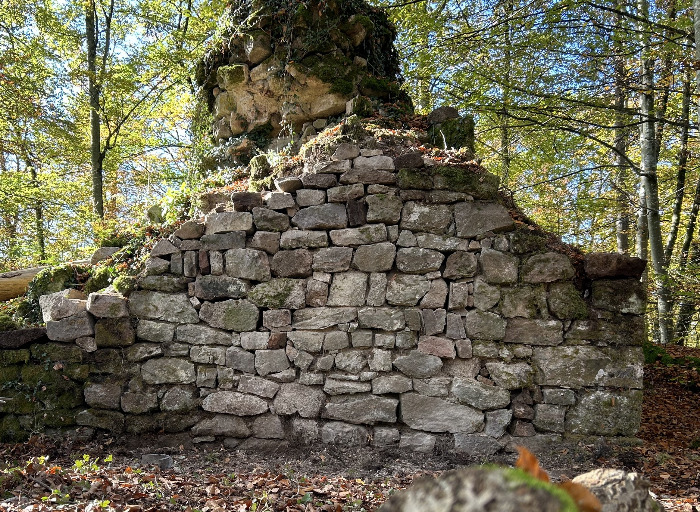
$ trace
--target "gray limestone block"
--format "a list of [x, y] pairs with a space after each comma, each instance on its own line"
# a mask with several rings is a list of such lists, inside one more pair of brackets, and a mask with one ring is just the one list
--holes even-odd
[[[248, 300], [253, 304], [259, 307], [279, 309], [277, 308], [299, 309], [305, 307], [306, 299], [305, 281], [302, 279], [274, 278], [267, 282], [256, 285], [248, 294]], [[291, 317], [289, 321], [287, 325], [291, 323]]]
[[325, 334], [323, 344], [323, 351], [327, 351], [339, 350], [350, 347], [349, 337], [348, 333], [340, 331], [331, 331], [326, 333]]
[[509, 391], [497, 386], [490, 386], [475, 380], [456, 378], [453, 381], [451, 390], [452, 394], [460, 403], [468, 405], [481, 410], [486, 410], [501, 409], [507, 407], [510, 403], [510, 395]]
[[428, 205], [410, 201], [404, 204], [402, 212], [400, 227], [411, 231], [432, 233], [437, 234], [445, 234], [448, 227], [453, 221], [452, 211], [450, 207], [446, 205]]
[[457, 251], [449, 255], [446, 262], [445, 269], [443, 272], [443, 277], [447, 279], [459, 279], [473, 277], [477, 271], [477, 258], [475, 254], [469, 252]]
[[479, 264], [482, 277], [487, 283], [494, 284], [513, 284], [517, 283], [518, 277], [518, 270], [519, 260], [517, 256], [507, 253], [490, 249], [482, 249], [479, 259]]
[[481, 201], [460, 202], [455, 205], [455, 221], [457, 228], [457, 236], [464, 238], [475, 238], [488, 232], [500, 232], [513, 230], [515, 225], [507, 209], [503, 206], [497, 203]]
[[210, 327], [203, 324], [189, 324], [187, 325], [178, 325], [175, 331], [175, 340], [194, 345], [218, 345], [231, 346], [233, 339], [231, 333]]
[[422, 322], [422, 334], [429, 336], [436, 334], [444, 333], [447, 314], [443, 308], [433, 310], [429, 309], [423, 309], [420, 311]]
[[463, 282], [449, 282], [448, 310], [462, 310], [469, 306], [471, 296], [470, 291], [473, 283]]
[[346, 228], [348, 220], [345, 205], [335, 204], [324, 204], [300, 209], [292, 219], [292, 224], [304, 230], [325, 229], [339, 229]]
[[641, 418], [642, 390], [636, 390], [622, 391], [592, 390], [580, 392], [577, 404], [570, 409], [566, 416], [566, 431], [574, 434], [612, 436], [616, 435], [633, 436], [638, 432], [640, 426]]
[[[293, 208], [295, 205], [294, 199], [291, 193], [297, 190], [287, 190], [280, 192], [269, 192], [264, 194], [265, 203], [267, 207], [272, 210], [285, 210], [289, 208]], [[280, 183], [285, 188], [290, 188], [294, 189], [297, 185], [301, 188], [304, 184], [296, 178], [290, 178], [289, 181], [282, 182], [284, 178], [275, 181]]]
[[446, 336], [451, 339], [456, 340], [461, 340], [466, 338], [466, 334], [463, 321], [461, 315], [452, 313], [447, 314], [446, 331]]
[[189, 411], [195, 409], [200, 404], [198, 389], [193, 386], [175, 386], [169, 388], [163, 395], [160, 401], [160, 407], [162, 411], [168, 412]]
[[347, 397], [343, 396], [333, 397], [326, 404], [322, 413], [322, 417], [327, 419], [343, 421], [348, 423], [373, 425], [377, 423], [395, 423], [397, 419], [397, 412], [398, 400], [393, 398], [380, 397], [375, 395], [358, 395]]
[[296, 196], [296, 201], [297, 205], [301, 208], [320, 205], [326, 202], [326, 190], [302, 189], [297, 191]]
[[246, 231], [235, 231], [235, 232], [216, 234], [206, 234], [201, 237], [201, 249], [210, 251], [217, 250], [240, 249], [245, 248], [246, 242]]
[[392, 352], [389, 350], [384, 350], [375, 348], [372, 351], [368, 360], [369, 369], [374, 372], [388, 372], [392, 370]]
[[325, 334], [324, 332], [295, 330], [288, 333], [288, 340], [291, 341], [296, 349], [308, 352], [315, 353], [321, 352], [323, 345]]
[[320, 440], [320, 431], [318, 421], [314, 420], [295, 417], [291, 421], [291, 439], [300, 444], [305, 445], [314, 444]]
[[327, 189], [327, 199], [329, 203], [344, 203], [350, 200], [363, 197], [365, 192], [364, 185], [360, 183], [349, 185], [344, 185]]
[[228, 249], [225, 254], [225, 258], [226, 274], [231, 277], [259, 281], [268, 281], [271, 277], [271, 272], [268, 257], [265, 252], [253, 249]]
[[314, 279], [308, 279], [306, 286], [306, 305], [313, 307], [324, 307], [327, 305], [329, 292], [329, 285], [325, 282]]
[[[402, 248], [397, 251], [396, 258], [396, 263], [397, 269], [403, 272], [411, 274], [423, 274], [439, 270], [444, 260], [444, 256], [441, 252], [429, 249], [413, 247]], [[475, 256], [470, 254], [471, 258]]]
[[[129, 347], [125, 350], [126, 359], [131, 362], [138, 362], [164, 355], [163, 347], [161, 344], [153, 343], [137, 343]], [[97, 348], [96, 343], [94, 347], [95, 351]], [[80, 345], [77, 339], [76, 342]]]
[[[588, 307], [581, 294], [575, 287], [573, 283], [560, 282], [550, 284], [548, 292], [547, 300], [550, 312], [556, 317], [560, 319], [583, 319], [587, 318], [589, 314]], [[615, 306], [619, 306], [619, 301]]]
[[590, 253], [585, 256], [584, 268], [586, 273], [590, 279], [613, 278], [632, 277], [630, 278], [640, 279], [646, 265], [646, 261], [639, 258], [617, 253]]
[[327, 303], [328, 306], [364, 306], [366, 297], [368, 284], [368, 274], [361, 272], [346, 272], [335, 274], [331, 283], [329, 295]]
[[148, 258], [145, 263], [144, 274], [147, 275], [157, 275], [162, 274], [166, 272], [170, 269], [170, 261], [160, 258]]
[[120, 412], [111, 410], [89, 409], [80, 412], [75, 416], [76, 425], [103, 429], [111, 432], [118, 433], [123, 432], [125, 422], [124, 415]]
[[383, 375], [372, 379], [372, 393], [375, 394], [404, 393], [413, 390], [413, 386], [412, 379], [399, 374], [394, 374], [390, 375]]
[[400, 433], [398, 429], [393, 427], [378, 426], [374, 428], [373, 435], [371, 441], [372, 446], [379, 447], [383, 447], [394, 446], [398, 444], [400, 440]]
[[549, 252], [542, 254], [538, 254], [531, 256], [523, 263], [522, 272], [522, 280], [526, 283], [540, 283], [551, 282], [561, 280], [568, 280], [574, 277], [575, 273], [570, 261], [566, 255], [553, 252]]
[[282, 384], [273, 402], [273, 410], [276, 414], [285, 415], [290, 415], [298, 413], [302, 418], [314, 418], [318, 417], [325, 400], [325, 395], [319, 388], [293, 383]]
[[323, 425], [321, 429], [321, 439], [324, 444], [334, 444], [354, 446], [363, 446], [368, 444], [370, 436], [370, 432], [367, 428], [357, 425], [351, 425], [343, 422], [331, 421]]
[[350, 247], [331, 247], [320, 249], [314, 253], [312, 267], [314, 271], [329, 272], [341, 272], [349, 270], [354, 250]]
[[317, 308], [307, 308], [293, 312], [293, 328], [298, 330], [311, 329], [324, 329], [338, 325], [352, 322], [358, 318], [358, 310], [354, 307], [337, 307], [333, 308], [327, 307], [321, 307]]
[[141, 367], [141, 376], [145, 383], [150, 384], [189, 384], [195, 382], [196, 378], [194, 365], [189, 361], [181, 359], [164, 357], [165, 358], [151, 359], [145, 362]]
[[396, 252], [396, 247], [390, 242], [380, 242], [380, 243], [369, 245], [362, 245], [357, 247], [353, 260], [353, 267], [365, 272], [382, 272], [389, 271], [393, 265]]
[[454, 434], [455, 452], [468, 455], [474, 457], [490, 457], [503, 449], [502, 445], [492, 437], [484, 435], [456, 433]]
[[240, 231], [252, 231], [253, 227], [253, 216], [247, 212], [223, 212], [221, 213], [212, 213], [206, 216], [205, 221], [205, 234], [207, 235]]
[[357, 228], [350, 228], [334, 230], [330, 231], [330, 237], [333, 244], [337, 246], [356, 246], [379, 243], [387, 241], [387, 230], [385, 224], [372, 224]]
[[287, 326], [291, 326], [291, 311], [288, 309], [271, 309], [263, 311], [263, 326], [271, 330], [282, 328]]
[[453, 379], [449, 377], [433, 377], [426, 379], [413, 379], [413, 388], [419, 395], [437, 397], [447, 397], [449, 394], [449, 390]]
[[252, 427], [253, 437], [264, 439], [283, 439], [285, 436], [283, 425], [280, 417], [276, 415], [267, 414], [256, 417], [253, 423]]
[[240, 342], [241, 340], [241, 347], [246, 350], [263, 350], [268, 348], [268, 344], [270, 336], [270, 332], [257, 332], [247, 332], [241, 333]]
[[509, 425], [513, 416], [512, 410], [508, 409], [501, 409], [497, 410], [489, 411], [485, 412], [486, 422], [484, 432], [485, 435], [495, 438], [501, 438], [505, 433], [506, 429]]
[[565, 420], [567, 408], [565, 406], [546, 404], [537, 404], [534, 406], [535, 412], [533, 424], [538, 431], [563, 433], [565, 429]]
[[434, 450], [436, 442], [436, 437], [433, 435], [427, 434], [423, 432], [402, 432], [400, 439], [399, 448], [406, 451], [432, 454]]
[[533, 320], [520, 318], [512, 318], [507, 321], [505, 332], [504, 341], [510, 343], [516, 343], [536, 345], [560, 345], [563, 341], [563, 327], [561, 321], [557, 320], [541, 320], [537, 319]]
[[504, 338], [506, 334], [506, 321], [498, 315], [488, 312], [484, 312], [477, 310], [469, 310], [465, 317], [465, 327], [467, 336], [472, 339], [491, 340], [500, 340]]
[[87, 383], [83, 391], [86, 405], [94, 408], [107, 409], [120, 409], [120, 401], [122, 390], [121, 384], [105, 382], [107, 383]]
[[196, 277], [195, 286], [195, 297], [204, 300], [212, 300], [226, 298], [241, 298], [246, 296], [248, 289], [248, 284], [237, 278], [225, 276], [206, 275], [202, 276], [201, 275]]
[[393, 362], [394, 367], [406, 376], [414, 378], [427, 378], [438, 374], [442, 368], [443, 364], [440, 358], [436, 356], [422, 353], [417, 350], [413, 350], [407, 355], [397, 357]]
[[382, 306], [386, 299], [387, 279], [387, 275], [383, 273], [375, 273], [370, 274], [369, 286], [366, 303], [370, 306]]
[[290, 223], [288, 215], [266, 208], [257, 207], [252, 209], [253, 221], [257, 230], [272, 232], [281, 232], [289, 229]]
[[120, 400], [121, 408], [125, 413], [136, 414], [142, 414], [154, 411], [158, 409], [158, 398], [156, 393], [127, 392], [122, 395]]
[[327, 189], [338, 184], [336, 176], [329, 174], [303, 173], [300, 177], [305, 188], [314, 189]]
[[532, 361], [536, 371], [535, 380], [537, 384], [548, 386], [562, 386], [574, 388], [596, 386], [605, 386], [626, 388], [641, 389], [643, 373], [643, 353], [640, 347], [601, 348], [588, 346], [561, 346], [559, 347], [536, 347], [533, 352]]
[[288, 360], [285, 349], [278, 349], [274, 350], [255, 350], [255, 367], [256, 371], [259, 375], [264, 376], [274, 373], [281, 372], [289, 368], [289, 360]]
[[419, 247], [443, 251], [466, 251], [471, 249], [469, 241], [456, 237], [427, 233], [418, 233], [416, 236], [416, 242]]
[[388, 279], [386, 295], [387, 302], [392, 305], [403, 306], [414, 306], [427, 294], [431, 287], [431, 283], [426, 276], [420, 275], [396, 273]]
[[151, 257], [156, 257], [165, 256], [180, 252], [180, 249], [174, 245], [169, 240], [165, 239], [160, 239], [155, 245], [151, 251], [150, 254]]
[[204, 224], [193, 220], [188, 220], [181, 225], [173, 234], [176, 237], [180, 239], [198, 239], [204, 234], [205, 230]]
[[357, 374], [366, 368], [368, 353], [361, 349], [351, 349], [353, 350], [342, 351], [335, 356], [335, 367], [339, 370], [353, 374]]
[[88, 298], [86, 306], [87, 311], [96, 317], [101, 318], [116, 318], [125, 317], [129, 315], [126, 298], [118, 294], [98, 293], [91, 293]]
[[243, 418], [229, 414], [218, 414], [213, 417], [202, 420], [192, 427], [191, 433], [196, 436], [224, 436], [236, 438], [245, 438], [251, 436], [251, 431], [247, 426]]
[[357, 318], [359, 322], [359, 327], [369, 329], [376, 329], [386, 331], [397, 331], [401, 330], [405, 327], [406, 323], [403, 310], [396, 308], [384, 308], [367, 307], [357, 310]]
[[395, 168], [393, 158], [383, 155], [377, 155], [375, 156], [359, 156], [353, 160], [353, 168], [360, 170], [394, 170]]
[[56, 321], [46, 321], [47, 337], [54, 341], [72, 341], [78, 338], [84, 337], [93, 336], [95, 332], [95, 321], [93, 316], [86, 311], [78, 313]]
[[567, 406], [575, 404], [576, 400], [576, 395], [574, 391], [570, 389], [552, 388], [543, 388], [542, 391], [544, 404], [561, 405]]
[[518, 363], [492, 362], [487, 362], [485, 366], [489, 372], [490, 379], [494, 381], [496, 385], [509, 390], [513, 390], [527, 387], [533, 383], [534, 379], [534, 371], [530, 364], [522, 362]]
[[361, 382], [346, 380], [328, 377], [325, 381], [323, 391], [328, 395], [346, 395], [358, 393], [367, 393], [371, 391], [371, 382]]
[[646, 310], [647, 304], [645, 286], [639, 279], [618, 279], [616, 280], [597, 280], [592, 283], [592, 304], [594, 307], [618, 313], [628, 314], [643, 315]]
[[400, 198], [390, 195], [382, 194], [380, 195], [370, 195], [365, 198], [366, 203], [368, 207], [367, 216], [367, 222], [372, 223], [383, 223], [391, 225], [396, 224], [400, 221], [403, 204]]
[[484, 414], [480, 411], [467, 406], [450, 403], [439, 398], [424, 396], [414, 393], [403, 393], [400, 398], [401, 420], [413, 429], [431, 432], [472, 433], [481, 430], [484, 425]]
[[42, 311], [43, 322], [56, 321], [84, 312], [86, 309], [87, 302], [84, 294], [75, 290], [69, 289], [54, 293], [40, 296], [39, 300], [39, 304]]
[[229, 347], [226, 351], [226, 366], [245, 373], [254, 374], [255, 372], [255, 356], [254, 354], [239, 347]]
[[201, 319], [212, 327], [240, 332], [256, 330], [259, 317], [259, 310], [254, 304], [244, 299], [241, 300], [231, 299], [225, 301], [213, 303], [209, 302], [203, 303], [200, 310], [199, 315]]
[[131, 293], [128, 300], [130, 313], [133, 316], [148, 319], [183, 324], [198, 323], [199, 319], [197, 312], [191, 304], [187, 295], [183, 293], [173, 294], [169, 294], [161, 292], [143, 291], [136, 291]]
[[202, 403], [202, 407], [205, 411], [219, 413], [230, 414], [238, 416], [252, 416], [264, 413], [268, 411], [268, 403], [262, 398], [255, 396], [232, 391], [219, 391], [210, 394], [205, 397]]
[[448, 293], [448, 286], [446, 281], [442, 279], [432, 279], [430, 282], [430, 288], [425, 296], [421, 299], [420, 306], [421, 308], [434, 309], [444, 308]]
[[367, 348], [373, 346], [373, 339], [374, 335], [372, 331], [363, 329], [359, 329], [350, 333], [351, 339], [351, 343], [354, 348]]
[[194, 346], [190, 349], [190, 358], [194, 363], [224, 365], [226, 361], [226, 348], [219, 346], [213, 346], [200, 345]]

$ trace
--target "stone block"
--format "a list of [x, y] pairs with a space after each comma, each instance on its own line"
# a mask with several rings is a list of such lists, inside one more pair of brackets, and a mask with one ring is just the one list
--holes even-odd
[[354, 350], [345, 351], [341, 352], [335, 356], [335, 367], [339, 370], [350, 373], [357, 374], [361, 372], [365, 367], [367, 363], [367, 355], [366, 351], [353, 349]]
[[168, 389], [164, 394], [160, 402], [160, 407], [162, 411], [169, 412], [190, 411], [199, 406], [198, 390], [193, 386], [176, 386]]
[[271, 232], [280, 232], [288, 230], [290, 225], [289, 217], [284, 213], [277, 212], [268, 208], [257, 207], [252, 209], [253, 221], [257, 230]]
[[348, 222], [346, 210], [344, 205], [332, 203], [334, 204], [324, 204], [300, 209], [292, 219], [292, 224], [304, 230], [325, 229], [341, 229], [346, 227]]
[[507, 209], [503, 206], [497, 203], [481, 201], [472, 201], [455, 204], [455, 221], [457, 229], [457, 236], [464, 238], [475, 238], [488, 232], [498, 233], [514, 229], [514, 223]]
[[361, 308], [357, 311], [357, 316], [360, 328], [375, 329], [386, 331], [398, 331], [403, 329], [406, 323], [403, 310], [396, 308], [382, 308], [367, 307]]
[[485, 366], [489, 372], [490, 379], [494, 381], [496, 385], [509, 390], [521, 389], [532, 385], [534, 380], [534, 370], [529, 364], [521, 362], [522, 363], [487, 362]]
[[352, 247], [333, 247], [320, 249], [314, 253], [312, 267], [314, 271], [329, 272], [342, 272], [348, 270], [352, 259], [353, 251]]
[[219, 346], [211, 346], [200, 345], [190, 348], [190, 358], [194, 363], [209, 364], [224, 365], [226, 361], [226, 348]]
[[355, 252], [353, 263], [353, 267], [364, 272], [385, 272], [390, 270], [393, 265], [396, 252], [395, 246], [390, 242], [383, 242], [375, 244], [358, 246]]
[[518, 257], [511, 254], [490, 249], [483, 248], [479, 258], [479, 263], [483, 279], [488, 283], [493, 284], [513, 284], [517, 283], [518, 277], [518, 266], [519, 262]]
[[252, 416], [264, 413], [268, 411], [268, 403], [262, 398], [255, 396], [232, 391], [219, 391], [210, 394], [205, 397], [202, 403], [202, 407], [205, 411], [219, 413], [229, 414], [239, 416]]
[[[260, 250], [265, 252], [268, 254], [275, 254], [280, 248], [280, 233], [273, 232], [257, 231], [248, 242], [246, 247], [250, 249]], [[218, 274], [218, 272], [214, 272], [214, 261], [212, 257], [218, 253], [211, 252], [210, 257], [212, 268], [212, 274]], [[223, 269], [223, 262], [220, 267]], [[216, 257], [218, 262], [219, 257]]]
[[364, 186], [360, 183], [349, 185], [344, 185], [327, 189], [327, 199], [329, 203], [344, 203], [351, 200], [360, 198], [364, 196]]
[[551, 388], [542, 388], [543, 400], [545, 404], [560, 405], [566, 406], [575, 404], [576, 400], [576, 395], [574, 391], [569, 389]]
[[535, 410], [533, 424], [538, 431], [563, 433], [565, 429], [565, 420], [567, 407], [563, 406], [547, 404], [536, 404], [534, 408]]
[[324, 392], [329, 395], [348, 395], [358, 393], [367, 393], [371, 391], [371, 382], [360, 382], [348, 380], [344, 380], [328, 377], [325, 381], [323, 389]]
[[194, 345], [218, 345], [231, 346], [233, 339], [231, 333], [212, 328], [202, 324], [195, 325], [178, 325], [175, 334], [175, 340]]
[[348, 333], [340, 331], [333, 331], [325, 333], [323, 341], [323, 351], [330, 351], [339, 350], [350, 347], [349, 337]]
[[373, 425], [380, 422], [385, 423], [395, 423], [397, 419], [397, 411], [398, 399], [379, 397], [375, 395], [360, 395], [362, 396], [340, 397], [333, 397], [326, 404], [323, 410], [322, 417], [327, 419], [343, 421], [348, 423]]
[[288, 309], [271, 309], [263, 311], [263, 326], [271, 330], [283, 328], [291, 325], [291, 311]]
[[367, 305], [377, 307], [383, 305], [386, 299], [387, 277], [385, 273], [371, 273], [369, 281], [369, 287], [366, 301]]
[[91, 293], [88, 298], [86, 306], [87, 311], [96, 317], [101, 318], [116, 318], [125, 317], [129, 315], [126, 298], [120, 295], [103, 293]]
[[476, 274], [477, 268], [477, 258], [473, 253], [461, 251], [455, 251], [447, 259], [445, 269], [443, 272], [443, 277], [447, 279], [459, 279], [472, 277]]
[[609, 436], [621, 435], [630, 437], [635, 435], [639, 430], [641, 419], [642, 390], [616, 391], [599, 390], [581, 392], [577, 405], [573, 406], [566, 416], [566, 431], [575, 434]]
[[502, 288], [502, 294], [501, 311], [504, 317], [509, 318], [521, 317], [526, 318], [534, 318], [545, 315], [547, 311], [547, 302], [544, 288], [541, 286], [532, 287], [526, 286], [527, 287], [507, 288]]
[[434, 450], [436, 441], [436, 437], [432, 435], [421, 432], [404, 432], [401, 436], [399, 445], [399, 449], [411, 452], [416, 452], [428, 454], [432, 454]]
[[221, 213], [212, 213], [206, 216], [205, 221], [205, 234], [207, 235], [240, 231], [252, 231], [253, 227], [253, 216], [247, 212], [223, 212]]
[[351, 307], [338, 307], [334, 308], [327, 307], [307, 308], [293, 312], [293, 328], [298, 330], [311, 329], [324, 329], [338, 325], [352, 322], [358, 318], [358, 312], [357, 308]]
[[145, 362], [141, 367], [141, 375], [145, 383], [150, 384], [189, 384], [195, 382], [196, 378], [194, 366], [191, 362], [181, 359], [163, 357], [165, 358], [151, 359]]
[[256, 285], [248, 294], [248, 300], [253, 304], [259, 307], [279, 309], [279, 308], [298, 309], [305, 307], [306, 299], [305, 281], [301, 279], [275, 278], [267, 282]]
[[472, 433], [481, 430], [484, 425], [484, 414], [468, 406], [453, 404], [439, 398], [424, 396], [414, 393], [403, 393], [400, 398], [401, 420], [411, 428], [431, 432]]
[[441, 337], [431, 336], [422, 336], [419, 338], [418, 349], [419, 352], [436, 356], [442, 358], [452, 358], [456, 357], [456, 352], [453, 340]]
[[584, 319], [588, 317], [588, 307], [581, 294], [572, 283], [560, 282], [558, 283], [552, 283], [549, 287], [547, 300], [550, 312], [556, 317], [563, 320], [567, 320]]
[[500, 443], [490, 436], [470, 434], [455, 433], [454, 438], [455, 445], [454, 448], [455, 452], [473, 457], [489, 457], [494, 455], [503, 448]]
[[212, 327], [240, 332], [256, 330], [259, 317], [259, 310], [254, 304], [245, 299], [241, 300], [230, 299], [225, 301], [213, 303], [207, 302], [202, 304], [199, 314], [202, 320]]
[[380, 243], [387, 241], [387, 232], [385, 224], [373, 224], [357, 228], [350, 228], [334, 230], [330, 231], [330, 237], [333, 244], [337, 246], [356, 246]]
[[511, 409], [500, 409], [498, 410], [488, 411], [485, 413], [486, 419], [484, 434], [490, 437], [497, 438], [501, 438], [504, 434], [511, 421], [513, 414]]
[[647, 304], [646, 298], [645, 285], [637, 279], [618, 279], [616, 280], [597, 280], [592, 283], [592, 303], [593, 307], [624, 314], [644, 315]]
[[383, 223], [392, 225], [399, 223], [403, 206], [401, 199], [395, 196], [383, 194], [379, 195], [368, 195], [365, 199], [368, 208], [366, 221], [370, 223]]
[[415, 247], [400, 248], [396, 255], [396, 268], [402, 272], [413, 274], [424, 274], [439, 270], [444, 260], [444, 255], [440, 252], [434, 250]]
[[534, 320], [518, 318], [511, 318], [507, 322], [504, 341], [508, 343], [517, 343], [535, 345], [557, 345], [563, 343], [563, 329], [561, 321], [555, 320]]
[[46, 329], [48, 338], [55, 341], [72, 341], [80, 337], [93, 336], [95, 332], [95, 325], [94, 318], [87, 311], [83, 311], [74, 315], [63, 318], [57, 321], [46, 321]]
[[329, 285], [325, 282], [319, 281], [315, 279], [308, 279], [306, 287], [306, 305], [313, 307], [324, 307], [327, 305], [329, 290]]
[[136, 291], [131, 293], [128, 300], [130, 312], [132, 316], [153, 320], [158, 320], [181, 324], [190, 324], [199, 322], [199, 317], [197, 312], [191, 304], [187, 295], [183, 293], [173, 294], [169, 294], [161, 292], [143, 291]]
[[[283, 192], [273, 192], [265, 193], [264, 197], [267, 208], [274, 210], [285, 210], [289, 208], [293, 208], [296, 204], [292, 195], [288, 190]], [[290, 178], [295, 181], [282, 182], [282, 179], [275, 181], [280, 183], [285, 188], [289, 187], [293, 188], [297, 186], [302, 187], [303, 183], [295, 178]]]
[[330, 306], [364, 306], [368, 283], [368, 275], [361, 272], [345, 272], [334, 275], [331, 285], [327, 305]]
[[323, 425], [321, 429], [321, 439], [324, 444], [333, 444], [353, 446], [364, 446], [368, 444], [370, 436], [369, 431], [364, 427], [356, 425], [352, 425], [341, 422], [332, 421]]
[[102, 409], [120, 409], [120, 402], [122, 387], [120, 384], [112, 383], [87, 383], [83, 391], [85, 402], [90, 407]]
[[253, 249], [228, 249], [225, 254], [225, 258], [226, 274], [232, 277], [260, 281], [267, 281], [271, 279], [271, 270], [267, 255], [265, 252]]
[[281, 372], [289, 368], [289, 362], [284, 349], [279, 349], [275, 350], [255, 350], [255, 367], [256, 371], [259, 375], [264, 376], [274, 373]]
[[273, 409], [276, 414], [285, 415], [290, 415], [298, 413], [302, 418], [313, 418], [318, 417], [325, 399], [324, 393], [320, 389], [295, 383], [282, 384], [273, 402]]
[[249, 375], [241, 375], [237, 390], [242, 393], [251, 394], [266, 398], [273, 398], [280, 389], [280, 384], [255, 376]]
[[182, 239], [198, 239], [204, 234], [205, 230], [204, 224], [192, 220], [188, 220], [181, 225], [173, 234], [176, 237]]
[[418, 232], [424, 232], [438, 234], [444, 234], [452, 221], [452, 210], [446, 205], [427, 205], [409, 201], [403, 207], [400, 228]]
[[124, 412], [132, 414], [142, 414], [154, 411], [158, 409], [158, 401], [157, 394], [155, 393], [126, 392], [121, 397], [121, 408]]
[[372, 380], [372, 394], [398, 394], [407, 392], [413, 390], [413, 386], [412, 379], [398, 374], [394, 374], [392, 375], [387, 375], [379, 376], [373, 379]]
[[75, 418], [76, 425], [103, 429], [115, 433], [121, 433], [124, 429], [124, 415], [120, 412], [110, 410], [88, 409], [78, 413]]
[[442, 235], [427, 233], [420, 233], [416, 235], [416, 242], [419, 247], [443, 251], [465, 251], [470, 250], [469, 241], [460, 238]]
[[296, 192], [296, 202], [298, 206], [302, 208], [311, 206], [315, 206], [320, 205], [326, 202], [326, 190], [301, 189]]
[[191, 433], [196, 436], [223, 436], [237, 438], [245, 438], [250, 436], [251, 432], [242, 418], [228, 414], [217, 414], [212, 418], [208, 418], [200, 421], [192, 427]]
[[288, 338], [293, 344], [296, 349], [313, 353], [321, 352], [325, 335], [323, 332], [305, 331], [296, 330], [298, 331], [292, 331], [288, 333]]
[[401, 306], [414, 306], [427, 294], [430, 289], [431, 283], [426, 276], [409, 274], [396, 273], [389, 278], [387, 284], [386, 299], [389, 304]]
[[218, 251], [232, 249], [241, 249], [245, 248], [246, 240], [246, 231], [235, 231], [235, 232], [216, 234], [206, 234], [201, 237], [201, 249], [211, 251], [217, 250]]
[[463, 282], [450, 282], [449, 285], [448, 309], [453, 310], [460, 310], [465, 308], [469, 305], [471, 296], [470, 291], [473, 283]]
[[242, 372], [251, 374], [255, 373], [255, 356], [254, 354], [239, 347], [229, 347], [226, 351], [226, 366]]
[[506, 321], [499, 316], [493, 313], [476, 310], [469, 310], [465, 317], [465, 327], [467, 336], [472, 339], [491, 340], [500, 340], [504, 338], [506, 334]]
[[454, 378], [451, 390], [452, 394], [460, 403], [468, 405], [481, 410], [489, 410], [505, 408], [510, 404], [510, 394], [507, 390], [497, 386], [489, 385], [473, 380], [458, 378]]
[[115, 347], [125, 347], [134, 344], [136, 338], [135, 331], [129, 318], [104, 318], [96, 321], [94, 335], [95, 343], [98, 348]]
[[424, 309], [420, 312], [422, 319], [422, 332], [424, 335], [429, 336], [436, 334], [443, 333], [445, 329], [446, 318], [447, 314], [444, 309], [438, 309], [432, 310], [428, 309]]
[[592, 280], [606, 278], [623, 278], [628, 277], [636, 279], [640, 279], [646, 266], [646, 261], [639, 258], [617, 253], [590, 253], [585, 256], [584, 265], [584, 269], [588, 277]]
[[199, 275], [195, 282], [195, 296], [202, 300], [213, 300], [225, 298], [241, 298], [246, 296], [248, 289], [247, 283], [237, 278], [219, 275], [220, 276], [208, 275]]
[[573, 278], [575, 274], [573, 267], [568, 257], [563, 254], [552, 252], [548, 252], [543, 254], [537, 254], [530, 257], [524, 262], [522, 269], [522, 280], [526, 283], [541, 283], [552, 282], [562, 280], [568, 280]]
[[443, 364], [440, 358], [434, 355], [426, 354], [416, 350], [412, 350], [408, 355], [397, 357], [393, 362], [394, 367], [408, 377], [423, 379], [439, 374]]

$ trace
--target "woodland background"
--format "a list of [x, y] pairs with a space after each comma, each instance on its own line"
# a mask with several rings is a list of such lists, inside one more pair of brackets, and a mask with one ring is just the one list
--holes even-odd
[[[688, 0], [451, 0], [371, 0], [372, 5], [386, 8], [396, 27], [406, 89], [420, 114], [448, 104], [476, 117], [476, 154], [535, 222], [585, 251], [618, 251], [649, 259], [650, 333], [657, 342], [699, 344], [696, 325], [700, 300], [700, 239], [696, 225], [700, 202], [697, 75], [700, 65], [695, 39], [700, 40], [699, 0], [695, 10]], [[0, 272], [83, 257], [117, 233], [123, 238], [145, 227], [144, 211], [160, 203], [169, 222], [187, 215], [194, 194], [209, 186], [227, 184], [232, 170], [205, 171], [199, 163], [209, 142], [197, 132], [196, 62], [226, 29], [220, 17], [229, 7], [221, 0], [4, 0], [0, 5]], [[307, 0], [288, 0], [289, 8]]]

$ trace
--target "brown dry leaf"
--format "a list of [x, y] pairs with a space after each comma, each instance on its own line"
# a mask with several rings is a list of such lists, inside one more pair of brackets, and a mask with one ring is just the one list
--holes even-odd
[[535, 478], [542, 481], [549, 482], [550, 480], [548, 474], [540, 467], [539, 462], [536, 456], [526, 448], [518, 445], [517, 449], [519, 453], [519, 457], [516, 463], [516, 467], [521, 469]]
[[588, 489], [584, 486], [570, 481], [565, 481], [557, 485], [572, 497], [578, 507], [580, 512], [601, 512], [602, 506], [597, 497]]

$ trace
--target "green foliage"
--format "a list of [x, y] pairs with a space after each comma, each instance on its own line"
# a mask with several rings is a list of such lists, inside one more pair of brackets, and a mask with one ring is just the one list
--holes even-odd
[[92, 271], [90, 276], [84, 285], [83, 290], [86, 295], [103, 289], [110, 285], [114, 277], [114, 271], [111, 267], [97, 267]]
[[14, 330], [18, 328], [18, 326], [11, 316], [5, 313], [0, 313], [0, 332]]

